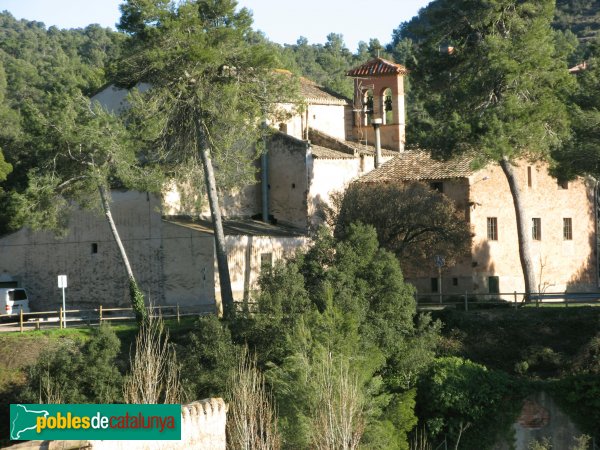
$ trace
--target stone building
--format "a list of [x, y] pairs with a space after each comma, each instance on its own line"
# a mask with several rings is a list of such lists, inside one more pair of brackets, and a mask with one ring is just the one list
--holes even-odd
[[[310, 231], [320, 222], [320, 210], [330, 202], [331, 195], [358, 179], [370, 182], [403, 182], [418, 180], [434, 183], [453, 199], [471, 224], [475, 235], [471, 255], [459, 264], [443, 271], [443, 288], [446, 293], [523, 291], [512, 202], [505, 179], [496, 165], [472, 172], [468, 161], [437, 162], [420, 152], [405, 151], [404, 67], [378, 57], [347, 73], [354, 78], [355, 94], [352, 102], [303, 78], [299, 81], [305, 107], [284, 122], [271, 124], [275, 131], [267, 142], [268, 171], [260, 174], [258, 161], [256, 183], [222, 196], [222, 206], [234, 298], [240, 301], [256, 289], [261, 268], [307, 245]], [[220, 296], [208, 207], [198, 212], [187, 207], [177, 189], [167, 185], [160, 198], [145, 193], [112, 191], [114, 216], [141, 287], [155, 303], [220, 308]], [[75, 211], [65, 238], [24, 229], [0, 239], [0, 284], [19, 284], [29, 290], [32, 310], [56, 308], [60, 300], [55, 277], [61, 273], [69, 276], [68, 300], [71, 305], [127, 305], [127, 279], [107, 225], [98, 212]], [[562, 185], [548, 175], [545, 165], [519, 164], [520, 184], [525, 187], [526, 208], [540, 235], [531, 248], [538, 265], [538, 278], [549, 291], [597, 289], [595, 190], [591, 181], [581, 179]], [[126, 107], [126, 91], [109, 85], [94, 97], [115, 112]], [[437, 270], [432, 267], [412, 279], [422, 293], [433, 292]], [[383, 165], [375, 170], [375, 119], [381, 119], [380, 130]], [[257, 221], [266, 205], [270, 223]], [[263, 206], [262, 184], [269, 194]], [[294, 105], [281, 105], [294, 112]]]
[[[343, 190], [351, 181], [373, 169], [375, 149], [366, 142], [360, 143], [353, 139], [352, 102], [303, 78], [299, 82], [305, 105], [302, 114], [294, 114], [287, 122], [271, 124], [276, 130], [268, 142], [268, 173], [257, 175], [257, 183], [222, 197], [228, 258], [234, 298], [240, 301], [257, 288], [257, 279], [264, 264], [271, 264], [308, 244], [308, 232], [319, 222], [319, 211], [333, 192]], [[155, 303], [220, 309], [220, 292], [214, 254], [214, 242], [207, 207], [198, 212], [189, 209], [176, 189], [166, 186], [161, 198], [141, 192], [112, 191], [113, 215], [142, 291]], [[108, 226], [99, 211], [74, 210], [65, 237], [57, 237], [47, 232], [35, 232], [25, 229], [0, 238], [0, 284], [18, 284], [28, 289], [32, 310], [55, 309], [61, 302], [61, 294], [56, 285], [58, 274], [68, 274], [68, 305], [84, 307], [128, 305], [128, 288], [126, 276]], [[127, 91], [110, 85], [93, 97], [112, 111], [117, 112], [127, 107]], [[271, 223], [258, 222], [262, 208], [261, 183], [268, 183], [268, 208]], [[394, 153], [384, 149], [382, 161], [390, 159]], [[138, 86], [142, 91], [150, 87]]]
[[[407, 151], [361, 178], [360, 182], [375, 183], [408, 183], [417, 181], [430, 184], [433, 189], [439, 190], [454, 201], [458, 211], [464, 211], [465, 220], [471, 225], [473, 236], [470, 254], [453, 267], [443, 267], [441, 286], [444, 295], [462, 295], [466, 293], [489, 294], [504, 293], [507, 300], [512, 298], [511, 293], [525, 291], [518, 249], [515, 211], [508, 183], [500, 167], [493, 163], [480, 170], [472, 170], [469, 158], [465, 157], [446, 162], [433, 160], [428, 154], [418, 151]], [[530, 247], [538, 285], [535, 289], [541, 292], [576, 292], [597, 290], [596, 191], [596, 181], [582, 177], [569, 182], [561, 182], [549, 175], [547, 164], [519, 161], [515, 167], [532, 238]], [[417, 288], [419, 293], [428, 294], [439, 293], [438, 269], [432, 260], [430, 267], [424, 267], [420, 274], [413, 274], [409, 279]]]

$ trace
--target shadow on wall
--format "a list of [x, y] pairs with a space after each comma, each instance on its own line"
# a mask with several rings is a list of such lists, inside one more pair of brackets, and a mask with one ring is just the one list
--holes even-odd
[[[485, 240], [474, 246], [472, 252], [472, 257], [470, 263], [473, 282], [473, 292], [480, 293], [490, 293], [490, 277], [497, 277], [496, 273], [495, 265], [492, 260], [491, 255], [490, 246], [487, 240]], [[499, 291], [502, 291], [502, 286], [498, 285]], [[521, 270], [518, 266], [517, 270]]]
[[[598, 237], [598, 230], [594, 229], [589, 235], [589, 251], [587, 260], [583, 262], [580, 266], [574, 273], [571, 278], [567, 283], [566, 292], [575, 292], [598, 291], [598, 281], [599, 269], [597, 260], [599, 248]], [[597, 227], [596, 208], [600, 208], [595, 183], [586, 179], [586, 184], [588, 196], [588, 213], [591, 218], [591, 222]]]

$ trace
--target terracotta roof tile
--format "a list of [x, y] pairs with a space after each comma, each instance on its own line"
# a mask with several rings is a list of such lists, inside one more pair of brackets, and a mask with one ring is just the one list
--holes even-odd
[[378, 168], [361, 177], [358, 181], [363, 182], [381, 182], [415, 180], [433, 180], [455, 178], [467, 178], [475, 172], [471, 168], [471, 158], [464, 156], [446, 161], [435, 160], [426, 152], [419, 150], [405, 151], [392, 159], [388, 161]]
[[322, 159], [355, 159], [354, 155], [340, 151], [331, 149], [324, 147], [316, 145], [311, 145], [312, 153], [315, 158]]
[[376, 58], [367, 62], [362, 65], [347, 72], [347, 76], [356, 77], [363, 77], [378, 76], [394, 74], [401, 74], [403, 75], [408, 73], [407, 69], [402, 65], [380, 58]]
[[346, 98], [327, 89], [304, 77], [300, 77], [300, 90], [301, 94], [309, 103], [328, 104], [345, 105], [350, 104], [350, 101]]

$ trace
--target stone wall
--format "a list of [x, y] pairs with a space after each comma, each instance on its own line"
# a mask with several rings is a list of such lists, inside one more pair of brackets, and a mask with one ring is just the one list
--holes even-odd
[[[568, 189], [561, 188], [556, 179], [550, 176], [544, 164], [533, 165], [521, 160], [514, 168], [522, 194], [526, 216], [526, 228], [531, 234], [533, 218], [541, 218], [541, 240], [531, 240], [531, 253], [537, 281], [541, 289], [550, 292], [597, 290], [595, 253], [596, 239], [593, 185], [586, 179], [580, 178], [568, 183]], [[499, 276], [500, 292], [523, 292], [524, 286], [519, 256], [515, 214], [512, 198], [506, 179], [499, 165], [491, 165], [472, 176], [470, 200], [471, 206], [471, 222], [475, 236], [473, 244], [473, 277], [475, 291], [487, 292], [487, 280], [489, 276]], [[496, 217], [498, 225], [498, 240], [487, 240], [487, 217]], [[572, 240], [563, 239], [563, 218], [572, 218]]]
[[[99, 210], [94, 211], [74, 209], [71, 215], [66, 236], [58, 237], [49, 232], [34, 232], [26, 228], [0, 238], [0, 274], [17, 280], [29, 293], [31, 310], [57, 309], [62, 302], [62, 293], [57, 287], [57, 275], [64, 274], [68, 275], [67, 306], [88, 307], [102, 305], [125, 306], [129, 304], [127, 275], [106, 219]], [[161, 269], [162, 262], [160, 200], [154, 196], [134, 191], [112, 191], [113, 216], [140, 287], [149, 296], [160, 302], [164, 296]]]
[[[546, 165], [540, 163], [535, 166], [522, 160], [514, 167], [522, 194], [526, 216], [527, 232], [532, 235], [532, 218], [541, 218], [541, 240], [531, 240], [530, 250], [538, 285], [534, 288], [546, 292], [565, 292], [594, 291], [598, 289], [596, 278], [596, 227], [594, 205], [594, 184], [587, 179], [579, 178], [561, 187], [555, 178], [549, 175]], [[524, 287], [518, 245], [515, 213], [511, 193], [505, 176], [498, 165], [491, 164], [468, 178], [430, 181], [443, 181], [445, 194], [455, 202], [459, 212], [464, 212], [474, 234], [471, 255], [455, 266], [443, 268], [442, 274], [444, 295], [464, 295], [465, 292], [483, 294], [490, 293], [489, 277], [498, 277], [500, 293], [507, 293], [503, 298], [512, 302], [514, 292], [523, 293]], [[407, 278], [416, 285], [420, 293], [431, 293], [431, 278], [439, 276], [433, 262], [420, 274], [407, 274]], [[497, 240], [488, 239], [488, 218], [497, 218]], [[572, 222], [572, 239], [563, 239], [563, 218], [570, 218]]]
[[273, 135], [268, 144], [269, 148], [269, 179], [270, 213], [279, 223], [301, 229], [306, 229], [308, 222], [308, 205], [307, 205], [309, 158], [308, 143], [280, 133]]

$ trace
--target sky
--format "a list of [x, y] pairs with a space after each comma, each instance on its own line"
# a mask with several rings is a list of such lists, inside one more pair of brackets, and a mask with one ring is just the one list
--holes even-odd
[[[263, 31], [270, 40], [282, 44], [294, 44], [300, 36], [306, 37], [311, 44], [325, 42], [328, 34], [332, 32], [342, 34], [347, 47], [354, 52], [360, 40], [368, 42], [369, 38], [378, 38], [382, 44], [390, 43], [392, 31], [401, 23], [416, 15], [419, 9], [429, 3], [431, 0], [379, 0], [375, 2], [360, 0], [238, 0], [238, 4], [252, 10], [254, 17], [254, 28]], [[60, 28], [78, 28], [94, 23], [113, 28], [120, 18], [119, 6], [122, 0], [0, 0], [0, 11], [8, 10], [17, 18], [44, 22], [47, 27], [54, 25]], [[376, 10], [370, 10], [376, 6]]]

